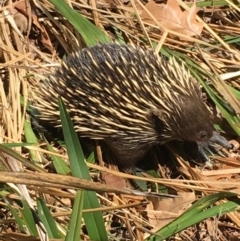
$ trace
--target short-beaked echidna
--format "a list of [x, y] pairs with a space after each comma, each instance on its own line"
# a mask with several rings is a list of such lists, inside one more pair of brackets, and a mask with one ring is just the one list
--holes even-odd
[[70, 56], [55, 73], [35, 87], [38, 100], [37, 107], [41, 114], [40, 118], [46, 120], [56, 126], [60, 124], [58, 105], [58, 97], [61, 96], [73, 121], [76, 130], [80, 136], [95, 139], [103, 139], [110, 147], [117, 156], [122, 166], [131, 166], [148, 151], [151, 146], [158, 144], [163, 144], [172, 140], [184, 140], [197, 142], [200, 146], [208, 142], [217, 142], [225, 147], [230, 148], [230, 144], [214, 130], [210, 114], [203, 100], [200, 86], [183, 65], [177, 63], [174, 58], [167, 60], [157, 55], [153, 51], [127, 45], [109, 44], [105, 44], [83, 49]]

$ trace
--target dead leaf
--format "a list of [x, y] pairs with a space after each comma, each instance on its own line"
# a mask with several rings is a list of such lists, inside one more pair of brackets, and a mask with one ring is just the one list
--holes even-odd
[[151, 201], [147, 206], [146, 212], [150, 223], [154, 226], [154, 230], [150, 230], [152, 231], [157, 230], [164, 226], [172, 221], [181, 214], [188, 208], [189, 208], [192, 202], [196, 200], [195, 194], [192, 192], [179, 192], [178, 195], [180, 197], [172, 198], [165, 198], [159, 201], [159, 199], [157, 198], [150, 198], [149, 200]]
[[102, 172], [102, 178], [105, 182], [105, 184], [109, 186], [109, 187], [121, 189], [126, 189], [127, 187], [126, 183], [124, 178], [114, 175], [110, 173]]
[[28, 21], [27, 17], [23, 14], [17, 11], [17, 10], [13, 11], [15, 12], [13, 15], [17, 26], [21, 33], [26, 33], [28, 29]]
[[[148, 11], [154, 16], [159, 23], [164, 29], [173, 31], [189, 36], [200, 35], [203, 29], [203, 23], [197, 22], [196, 20], [196, 16], [197, 10], [196, 3], [194, 2], [191, 8], [187, 11], [182, 11], [178, 4], [176, 0], [168, 0], [166, 5], [162, 7], [157, 4], [152, 0], [145, 5], [145, 6]], [[150, 23], [151, 24], [155, 24], [155, 23], [146, 11], [143, 10], [141, 14], [142, 19], [146, 22]]]
[[[202, 22], [198, 22], [196, 21], [197, 9], [196, 3], [194, 2], [190, 9], [187, 11], [183, 12], [182, 16], [180, 21], [183, 27], [183, 31], [182, 33], [187, 35], [189, 36], [200, 35], [203, 29], [203, 24]], [[172, 1], [176, 1], [174, 0], [169, 0]]]
[[54, 48], [53, 47], [47, 31], [46, 30], [44, 26], [39, 23], [38, 18], [30, 8], [30, 11], [25, 1], [19, 1], [18, 4], [15, 5], [15, 9], [19, 12], [24, 15], [28, 18], [32, 20], [31, 21], [40, 31], [40, 36], [42, 44], [52, 53], [54, 50]]

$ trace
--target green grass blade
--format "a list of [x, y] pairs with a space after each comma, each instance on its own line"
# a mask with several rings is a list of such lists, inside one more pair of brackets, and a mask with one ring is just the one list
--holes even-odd
[[[88, 168], [85, 162], [85, 160], [79, 140], [72, 123], [71, 120], [61, 99], [59, 99], [59, 104], [60, 114], [63, 132], [69, 158], [71, 168], [73, 176], [74, 176], [88, 180], [92, 180], [91, 179]], [[103, 215], [102, 217], [102, 212], [92, 212], [94, 213], [88, 212], [90, 213], [83, 213], [83, 217], [86, 224], [87, 230], [91, 240], [95, 241], [104, 240], [108, 240], [108, 238], [104, 224]], [[91, 191], [86, 191], [84, 197], [84, 203], [83, 205], [84, 209], [90, 209], [99, 208], [100, 206], [95, 192]]]
[[32, 235], [38, 237], [38, 233], [35, 222], [31, 209], [26, 201], [27, 200], [22, 199], [21, 202], [22, 200], [23, 208], [22, 213], [25, 225], [27, 226], [29, 231], [31, 234]]
[[60, 233], [58, 229], [55, 221], [46, 205], [43, 201], [44, 200], [38, 199], [37, 201], [37, 205], [38, 215], [46, 230], [49, 238], [55, 239], [59, 239], [64, 237], [60, 234]]
[[44, 170], [28, 160], [24, 158], [16, 152], [9, 148], [1, 144], [0, 145], [0, 152], [3, 152], [11, 156], [19, 161], [25, 165], [33, 170], [35, 170], [41, 172], [45, 172]]
[[[71, 171], [67, 164], [65, 163], [63, 159], [59, 157], [54, 155], [50, 155], [52, 161], [57, 173], [65, 175], [69, 174]], [[47, 147], [50, 152], [54, 152], [54, 150], [50, 144], [47, 144]]]
[[[31, 124], [27, 121], [25, 119], [24, 124], [24, 129], [25, 137], [27, 141], [27, 142], [32, 143], [38, 144], [38, 140], [37, 139], [34, 132], [33, 132]], [[35, 151], [31, 150], [29, 150], [30, 155], [32, 159], [32, 160], [36, 160], [37, 159], [35, 153]]]
[[18, 224], [19, 230], [23, 233], [27, 232], [26, 231], [24, 227], [24, 223], [25, 224], [23, 220], [22, 220], [17, 212], [11, 205], [7, 199], [5, 197], [1, 196], [1, 197], [4, 201], [8, 207], [11, 212], [11, 213], [15, 219], [17, 224]]
[[95, 154], [93, 151], [88, 157], [86, 161], [87, 161], [87, 163], [95, 164], [93, 163], [95, 163]]
[[[147, 241], [161, 241], [187, 228], [208, 218], [219, 215], [219, 214], [223, 215], [229, 212], [236, 210], [239, 206], [240, 202], [240, 198], [237, 198], [237, 194], [228, 192], [222, 192], [220, 193], [216, 193], [205, 197], [201, 199], [196, 202], [185, 212], [178, 218], [174, 220], [174, 221], [167, 225], [158, 232], [156, 232], [156, 235], [150, 237]], [[212, 207], [215, 203], [225, 198], [232, 198], [235, 197], [235, 200], [225, 202], [225, 203]]]
[[240, 91], [239, 91], [231, 86], [229, 84], [228, 86], [231, 92], [235, 95], [238, 100], [240, 100]]
[[73, 207], [67, 233], [65, 240], [66, 241], [79, 241], [80, 239], [81, 224], [82, 218], [82, 213], [84, 198], [84, 191], [78, 191], [75, 198]]
[[[197, 7], [203, 8], [204, 7], [218, 6], [218, 7], [222, 6], [226, 6], [230, 5], [226, 2], [228, 1], [221, 0], [219, 1], [206, 1], [198, 2], [196, 3]], [[191, 4], [193, 3], [189, 4], [189, 6], [193, 5]]]
[[20, 147], [24, 147], [33, 146], [37, 144], [35, 143], [2, 143], [3, 146], [10, 148]]
[[90, 21], [74, 10], [63, 0], [49, 0], [64, 17], [71, 23], [83, 38], [85, 42], [88, 46], [93, 46], [99, 43], [109, 43], [110, 41], [109, 39], [104, 32], [97, 27], [93, 24]]

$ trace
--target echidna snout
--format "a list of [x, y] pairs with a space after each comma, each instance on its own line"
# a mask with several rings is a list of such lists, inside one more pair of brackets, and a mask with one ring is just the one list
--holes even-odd
[[186, 140], [200, 143], [210, 141], [213, 135], [213, 125], [208, 111], [203, 101], [200, 87], [198, 83], [190, 74], [183, 65], [179, 64], [173, 58], [168, 61], [160, 57], [152, 51], [127, 45], [109, 44], [104, 44], [84, 49], [70, 56], [55, 73], [40, 83], [35, 89], [37, 100], [37, 107], [41, 113], [40, 119], [45, 120], [55, 126], [60, 124], [59, 112], [57, 103], [59, 95], [63, 98], [76, 130], [80, 136], [85, 137], [104, 140], [118, 157], [120, 165], [131, 166], [149, 150], [153, 145], [165, 143], [172, 140]]

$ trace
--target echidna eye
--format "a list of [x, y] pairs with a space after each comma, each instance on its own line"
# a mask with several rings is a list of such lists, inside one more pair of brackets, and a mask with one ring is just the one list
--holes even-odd
[[199, 140], [202, 140], [203, 141], [207, 139], [208, 137], [208, 135], [206, 131], [200, 131], [198, 134]]

